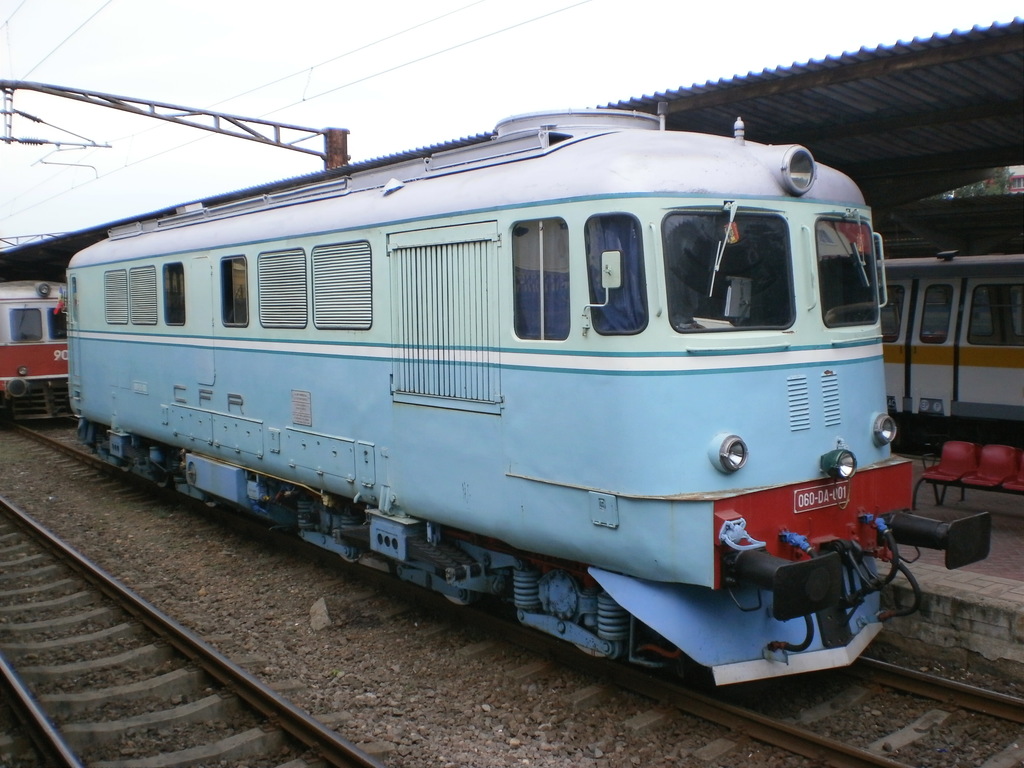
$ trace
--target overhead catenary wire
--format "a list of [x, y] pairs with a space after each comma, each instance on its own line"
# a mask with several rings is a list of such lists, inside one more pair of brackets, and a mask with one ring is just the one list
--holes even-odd
[[[20, 79], [26, 79], [62, 47], [95, 19], [101, 13], [115, 1], [113, 0], [108, 0], [105, 3], [70, 33], [48, 53], [39, 61], [28, 70]], [[24, 2], [15, 11], [15, 13], [20, 9]]]
[[[539, 21], [592, 2], [592, 0], [579, 0], [567, 5], [471, 38], [399, 64], [372, 73], [354, 80], [269, 111], [259, 116], [263, 118], [373, 79], [408, 67]], [[477, 0], [467, 5], [402, 30], [325, 61], [218, 102], [222, 104], [338, 61], [346, 56], [362, 51], [476, 6], [489, 0]], [[97, 172], [95, 178], [80, 183], [19, 209], [19, 213], [35, 209], [53, 201], [72, 191], [106, 178], [126, 169], [185, 148], [210, 137], [202, 136], [149, 154], [102, 173]], [[141, 132], [130, 134], [113, 141], [122, 141], [156, 129], [155, 127]], [[20, 195], [0, 204], [4, 207], [14, 204]], [[109, 1], [91, 16], [90, 20], [114, 1]], [[69, 172], [65, 169], [55, 174], [51, 179]], [[82, 160], [88, 160], [91, 156], [92, 149]], [[77, 28], [76, 32], [85, 26], [88, 20]], [[70, 35], [60, 45], [70, 39]]]

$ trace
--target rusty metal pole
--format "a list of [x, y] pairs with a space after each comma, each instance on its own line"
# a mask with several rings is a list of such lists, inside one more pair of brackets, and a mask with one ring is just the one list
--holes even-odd
[[323, 130], [324, 140], [324, 155], [325, 169], [332, 169], [341, 167], [348, 164], [349, 158], [347, 151], [347, 138], [349, 133], [349, 129], [328, 128]]

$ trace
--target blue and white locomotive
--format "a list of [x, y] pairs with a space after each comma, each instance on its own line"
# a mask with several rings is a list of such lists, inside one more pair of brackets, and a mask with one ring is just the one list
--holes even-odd
[[805, 148], [665, 131], [654, 116], [609, 110], [523, 115], [503, 121], [490, 141], [354, 166], [281, 192], [122, 226], [69, 264], [71, 392], [83, 439], [109, 460], [198, 497], [242, 507], [348, 559], [385, 559], [397, 575], [463, 603], [494, 594], [513, 603], [520, 621], [600, 654], [654, 667], [692, 659], [726, 683], [849, 664], [880, 629], [879, 590], [903, 569], [896, 541], [945, 549], [951, 567], [986, 555], [988, 518], [940, 524], [893, 512], [910, 508], [911, 466], [889, 454], [894, 425], [886, 412], [879, 324], [881, 256], [861, 194], [846, 176], [817, 164]]

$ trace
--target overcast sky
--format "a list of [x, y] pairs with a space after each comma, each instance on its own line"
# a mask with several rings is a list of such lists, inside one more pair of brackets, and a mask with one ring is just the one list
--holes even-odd
[[[306, 0], [272, 5], [235, 0], [0, 0], [0, 79], [43, 83], [307, 126], [348, 128], [350, 155], [357, 161], [489, 131], [504, 117], [556, 108], [583, 108], [911, 39], [1013, 21], [1020, 0], [938, 0], [927, 4], [873, 0], [850, 3], [792, 0], [695, 3], [684, 0], [425, 0]], [[207, 196], [319, 170], [323, 164], [315, 157], [18, 89], [14, 96], [14, 115], [11, 136], [63, 142], [64, 146], [0, 143], [0, 238], [77, 230]], [[73, 144], [110, 144], [109, 148], [77, 148]]]

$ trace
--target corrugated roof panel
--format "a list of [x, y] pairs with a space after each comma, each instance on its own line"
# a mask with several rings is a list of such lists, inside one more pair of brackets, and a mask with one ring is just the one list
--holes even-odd
[[[1020, 17], [1014, 21], [875, 47], [669, 90], [615, 102], [605, 106], [655, 113], [659, 102], [669, 102], [668, 128], [731, 136], [736, 116], [744, 118], [748, 140], [774, 144], [799, 143], [809, 148], [819, 160], [847, 172], [864, 189], [872, 205], [884, 215], [885, 207], [932, 195], [963, 183], [972, 169], [1024, 163], [1024, 23]], [[348, 174], [426, 157], [441, 151], [490, 141], [488, 133], [363, 161], [346, 167], [215, 196], [203, 202], [211, 205], [339, 178]], [[52, 262], [66, 257], [67, 252], [104, 236], [109, 224], [67, 236], [58, 249], [54, 243], [5, 251], [0, 266], [9, 270], [16, 261], [30, 265], [40, 251], [52, 250]], [[1018, 207], [999, 215], [1020, 222]]]

